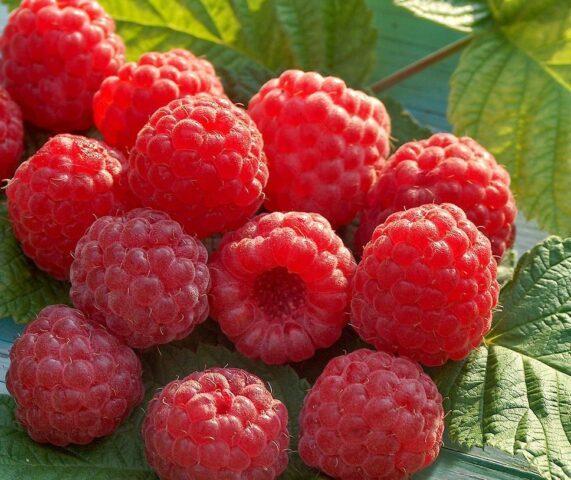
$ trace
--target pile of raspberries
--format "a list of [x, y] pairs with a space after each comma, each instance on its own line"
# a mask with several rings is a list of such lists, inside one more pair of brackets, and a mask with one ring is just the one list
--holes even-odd
[[[497, 263], [514, 241], [516, 208], [507, 171], [474, 139], [443, 133], [405, 144], [390, 155], [391, 118], [380, 100], [347, 87], [341, 79], [292, 69], [265, 83], [244, 109], [230, 101], [212, 64], [184, 49], [146, 53], [136, 62], [125, 62], [125, 47], [111, 18], [95, 0], [24, 0], [10, 16], [1, 40], [0, 173], [8, 180], [6, 194], [13, 231], [28, 258], [54, 278], [70, 281], [74, 308], [58, 304], [43, 309], [12, 347], [7, 385], [17, 404], [16, 416], [34, 440], [59, 446], [88, 443], [113, 432], [144, 399], [140, 351], [185, 338], [210, 316], [244, 356], [269, 364], [297, 363], [334, 344], [349, 324], [370, 347], [332, 358], [308, 394], [299, 419], [288, 419], [288, 411], [264, 382], [249, 372], [224, 366], [195, 373], [166, 385], [148, 405], [142, 433], [149, 464], [162, 480], [273, 480], [287, 469], [290, 440], [288, 422], [300, 423], [299, 454], [306, 464], [340, 480], [404, 479], [433, 462], [439, 453], [444, 426], [442, 396], [420, 365], [435, 366], [465, 358], [487, 334], [498, 298]], [[54, 133], [38, 151], [18, 165], [23, 149], [23, 121]], [[340, 236], [354, 220], [359, 222], [352, 252]], [[95, 123], [104, 141], [80, 135]], [[214, 237], [218, 248], [209, 252], [202, 241]]]

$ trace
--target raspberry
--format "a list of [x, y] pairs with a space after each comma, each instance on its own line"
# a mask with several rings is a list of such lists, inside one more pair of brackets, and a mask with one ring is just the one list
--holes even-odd
[[134, 351], [122, 344], [102, 327], [92, 325], [80, 311], [61, 305], [53, 305], [43, 309], [35, 320], [28, 325], [22, 336], [15, 341], [10, 353], [10, 366], [7, 373], [7, 387], [17, 404], [16, 417], [36, 442], [53, 444], [59, 446], [70, 444], [88, 444], [96, 438], [111, 434], [129, 415], [135, 406], [143, 399], [142, 367]]
[[286, 468], [288, 461], [289, 434], [287, 429], [288, 413], [285, 406], [279, 400], [275, 400], [259, 378], [243, 370], [232, 368], [215, 368], [193, 373], [182, 380], [176, 380], [167, 385], [150, 403], [142, 430], [148, 462], [162, 480], [203, 480], [214, 479], [275, 480]]
[[25, 254], [29, 257], [42, 269], [59, 279], [67, 279], [76, 243], [96, 217], [116, 213], [122, 210], [124, 195], [121, 179], [125, 174], [122, 163], [127, 162], [120, 153], [91, 138], [62, 134], [51, 138], [38, 152], [20, 165], [7, 188], [8, 208], [15, 235], [21, 243]]
[[133, 348], [144, 348], [184, 338], [208, 316], [208, 293], [210, 278], [207, 266], [207, 250], [201, 243], [183, 232], [181, 226], [164, 213], [146, 209], [135, 209], [123, 216], [98, 218], [77, 244], [71, 271], [72, 288], [70, 294], [75, 306], [88, 314], [90, 318], [106, 325], [111, 332]]
[[187, 50], [176, 49], [165, 53], [152, 52], [144, 54], [137, 63], [131, 62], [121, 67], [117, 74], [106, 78], [94, 98], [94, 116], [95, 124], [102, 133], [106, 142], [119, 148], [130, 149], [135, 143], [137, 134], [157, 109], [178, 98], [203, 92], [219, 95], [224, 95], [223, 88], [211, 63], [204, 59], [196, 57]]
[[92, 106], [93, 96], [106, 76], [115, 74], [124, 61], [124, 43], [115, 33], [115, 25], [112, 19], [95, 0], [23, 0], [20, 6], [10, 16], [0, 44], [3, 60], [0, 74], [7, 89], [22, 109], [25, 119], [37, 126], [56, 131], [75, 131], [88, 129], [92, 123]]
[[269, 210], [317, 212], [327, 218], [335, 228], [350, 222], [364, 205], [366, 195], [376, 177], [376, 171], [384, 162], [389, 153], [390, 119], [382, 103], [377, 99], [348, 88], [342, 80], [334, 77], [323, 77], [317, 73], [290, 70], [266, 83], [250, 101], [249, 112], [263, 135], [270, 174], [265, 205]]
[[275, 213], [258, 215], [237, 231], [225, 235], [217, 252], [213, 255], [210, 267], [213, 283], [211, 294], [212, 315], [219, 323], [224, 333], [233, 341], [240, 352], [249, 357], [262, 360], [269, 364], [281, 364], [292, 361], [296, 362], [312, 357], [316, 349], [330, 346], [338, 339], [348, 319], [347, 314], [350, 298], [350, 283], [356, 267], [353, 257], [325, 219], [318, 214], [293, 212]]
[[469, 136], [458, 138], [450, 134], [439, 133], [426, 140], [406, 143], [391, 157], [380, 173], [378, 181], [368, 195], [366, 208], [361, 217], [361, 224], [356, 235], [356, 245], [359, 251], [369, 240], [376, 226], [382, 223], [394, 212], [428, 203], [453, 203], [465, 211], [469, 219], [491, 240], [493, 254], [500, 259], [506, 249], [512, 246], [515, 235], [515, 219], [517, 212], [515, 201], [509, 187], [510, 177], [506, 170], [498, 164], [493, 156]]
[[307, 396], [300, 417], [301, 432], [298, 452], [306, 464], [319, 469], [335, 479], [344, 480], [397, 480], [404, 479], [433, 462], [438, 455], [444, 428], [442, 398], [430, 377], [424, 373], [418, 364], [404, 357], [394, 357], [387, 353], [361, 349], [331, 360]]
[[11, 98], [7, 91], [0, 87], [0, 180], [9, 178], [13, 175], [23, 152], [23, 124], [21, 111], [19, 107]]
[[397, 212], [376, 228], [371, 241], [365, 248], [362, 260], [357, 269], [353, 283], [352, 324], [362, 338], [379, 349], [396, 351], [429, 366], [441, 365], [449, 359], [458, 360], [465, 358], [471, 350], [478, 346], [491, 324], [492, 312], [498, 301], [497, 265], [492, 254], [489, 240], [469, 221], [461, 209], [451, 204], [427, 204], [407, 211]]
[[226, 99], [205, 94], [201, 94], [174, 101], [154, 113], [149, 122], [140, 132], [129, 159], [131, 168], [129, 175], [131, 188], [145, 206], [165, 211], [182, 224], [187, 232], [196, 234], [202, 238], [239, 227], [256, 212], [263, 200], [262, 190], [266, 184], [268, 175], [261, 135], [247, 113]]

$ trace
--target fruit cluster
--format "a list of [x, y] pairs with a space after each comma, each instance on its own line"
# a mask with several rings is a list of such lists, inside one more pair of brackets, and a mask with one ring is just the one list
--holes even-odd
[[[44, 308], [13, 346], [7, 384], [17, 403], [17, 417], [34, 440], [58, 445], [83, 444], [113, 432], [143, 398], [142, 368], [137, 351], [185, 338], [210, 315], [243, 355], [270, 364], [301, 362], [335, 343], [348, 325], [377, 350], [362, 349], [331, 359], [307, 396], [300, 418], [299, 454], [306, 463], [340, 480], [402, 479], [430, 464], [439, 454], [444, 425], [442, 399], [433, 381], [420, 368], [465, 358], [489, 330], [492, 312], [498, 301], [497, 262], [514, 241], [516, 208], [507, 171], [475, 140], [443, 134], [405, 144], [390, 156], [391, 121], [380, 100], [348, 88], [341, 79], [292, 69], [267, 82], [244, 109], [231, 103], [211, 63], [184, 50], [145, 53], [137, 63], [124, 63], [124, 47], [112, 20], [95, 0], [24, 0], [10, 16], [2, 41], [0, 108], [1, 172], [10, 179], [6, 190], [10, 220], [25, 253], [38, 267], [58, 279], [70, 280], [73, 308], [61, 305]], [[190, 374], [165, 386], [149, 404], [142, 432], [148, 460], [161, 479], [276, 479], [288, 465], [288, 411], [260, 379], [245, 371], [223, 367]], [[22, 119], [56, 134], [16, 168], [22, 149]], [[347, 225], [360, 219], [353, 253], [334, 229]], [[201, 240], [221, 234], [221, 241], [210, 257]], [[94, 124], [104, 141], [73, 134]]]

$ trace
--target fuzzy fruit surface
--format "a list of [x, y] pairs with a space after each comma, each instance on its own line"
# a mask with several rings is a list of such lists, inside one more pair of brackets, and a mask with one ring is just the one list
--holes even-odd
[[330, 361], [306, 397], [300, 417], [300, 432], [299, 453], [305, 463], [322, 471], [333, 478], [341, 480], [403, 480], [432, 463], [439, 454], [444, 427], [444, 414], [441, 396], [434, 383], [418, 364], [405, 357], [396, 357], [390, 354], [361, 349], [338, 357]]
[[283, 403], [275, 399], [259, 378], [243, 370], [232, 368], [215, 368], [200, 372], [196, 372], [181, 380], [176, 380], [167, 385], [150, 403], [142, 430], [147, 460], [162, 480], [240, 479], [245, 480], [274, 480], [284, 471], [288, 463], [289, 434], [287, 429], [288, 413]]
[[60, 446], [89, 443], [95, 439], [113, 433], [143, 399], [142, 366], [136, 354], [102, 327], [89, 322], [82, 312], [63, 305], [45, 307], [14, 343], [10, 353], [10, 365], [7, 375], [7, 387], [16, 402], [16, 417], [35, 441]]
[[20, 108], [12, 99], [9, 94], [5, 89], [0, 87], [0, 180], [4, 180], [13, 176], [23, 152], [23, 139], [24, 133], [22, 115]]
[[207, 266], [207, 251], [200, 241], [185, 233], [178, 222], [171, 219], [166, 213], [145, 209], [135, 209], [123, 216], [103, 217], [95, 221], [77, 245], [71, 270], [71, 297], [76, 307], [87, 313], [91, 319], [105, 325], [111, 332], [133, 348], [146, 348], [184, 338], [208, 316], [208, 291], [210, 284], [210, 277]]
[[235, 344], [239, 351], [250, 358], [259, 359], [269, 364], [280, 364], [304, 360], [313, 356], [316, 349], [331, 346], [339, 337], [347, 322], [350, 297], [350, 284], [356, 265], [352, 255], [332, 229], [328, 221], [319, 214], [298, 212], [274, 212], [255, 217], [238, 230], [225, 235], [210, 264], [213, 283], [211, 294], [212, 315], [219, 323], [223, 331]]

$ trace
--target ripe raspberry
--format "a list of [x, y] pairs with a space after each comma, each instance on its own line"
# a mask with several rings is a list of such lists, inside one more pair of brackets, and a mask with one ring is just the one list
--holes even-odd
[[126, 161], [120, 153], [93, 139], [74, 135], [61, 134], [51, 138], [38, 152], [20, 165], [7, 188], [8, 208], [15, 235], [21, 243], [25, 254], [29, 257], [42, 269], [59, 279], [67, 279], [76, 243], [96, 217], [117, 213], [123, 209], [125, 194], [122, 190], [123, 165]]
[[362, 349], [337, 357], [330, 361], [306, 398], [300, 417], [301, 432], [298, 452], [305, 463], [321, 470], [331, 477], [341, 480], [397, 480], [404, 479], [432, 463], [439, 453], [444, 428], [442, 398], [430, 377], [424, 373], [418, 364], [404, 357], [394, 357], [387, 353]]
[[203, 92], [219, 95], [224, 95], [223, 88], [211, 63], [204, 59], [196, 57], [187, 50], [175, 49], [165, 53], [152, 52], [144, 54], [137, 63], [131, 62], [121, 67], [117, 74], [106, 78], [94, 98], [94, 122], [108, 144], [127, 150], [135, 144], [138, 132], [142, 129], [154, 112], [161, 107], [178, 98]]
[[449, 359], [460, 360], [479, 344], [490, 327], [493, 309], [498, 301], [497, 265], [492, 255], [489, 239], [484, 236], [457, 206], [449, 204], [429, 204], [409, 210], [395, 213], [376, 229], [370, 242], [366, 247], [353, 281], [352, 324], [362, 338], [379, 349], [398, 352], [429, 366], [441, 365]]
[[71, 271], [72, 288], [70, 294], [75, 306], [88, 314], [90, 318], [104, 324], [114, 334], [133, 348], [144, 348], [184, 338], [208, 316], [208, 293], [210, 278], [207, 266], [207, 250], [199, 241], [184, 233], [180, 225], [164, 213], [146, 209], [135, 209], [123, 216], [98, 218], [77, 244]]
[[182, 380], [176, 380], [167, 385], [150, 403], [142, 430], [148, 462], [162, 480], [206, 480], [210, 479], [275, 480], [286, 468], [288, 461], [289, 434], [287, 429], [288, 413], [285, 406], [279, 400], [275, 400], [259, 378], [243, 370], [232, 368], [215, 368], [193, 373]]
[[61, 305], [55, 305], [43, 308], [36, 320], [29, 324], [21, 337], [16, 340], [10, 352], [10, 366], [7, 373], [7, 387], [17, 403], [16, 416], [34, 441], [62, 446], [69, 444], [88, 444], [96, 438], [111, 434], [129, 415], [133, 408], [141, 402], [143, 397], [142, 369], [139, 359], [131, 349], [122, 344], [102, 327], [92, 325], [80, 311]]
[[266, 184], [268, 175], [261, 135], [247, 113], [226, 99], [205, 94], [200, 94], [193, 97], [183, 97], [158, 110], [139, 134], [129, 159], [131, 168], [129, 175], [131, 188], [145, 206], [165, 211], [182, 224], [187, 232], [196, 234], [202, 238], [239, 227], [256, 212], [263, 200], [262, 190]]
[[364, 205], [366, 194], [376, 178], [376, 169], [381, 167], [389, 153], [390, 119], [382, 103], [377, 99], [348, 88], [342, 80], [334, 77], [324, 77], [314, 72], [291, 70], [266, 83], [250, 102], [248, 110], [263, 135], [270, 175], [267, 190], [266, 206], [269, 210], [317, 212], [327, 218], [335, 228], [350, 222]]
[[92, 105], [93, 97], [104, 78], [115, 73], [124, 61], [124, 43], [115, 33], [115, 25], [112, 19], [95, 0], [23, 0], [20, 6], [10, 16], [0, 44], [3, 60], [0, 74], [6, 87], [16, 102], [21, 106], [26, 120], [40, 127], [57, 131], [76, 131], [88, 129], [92, 123]]
[[13, 175], [23, 152], [23, 124], [21, 111], [19, 107], [11, 98], [7, 91], [0, 87], [0, 180], [7, 179]]
[[391, 157], [379, 175], [379, 179], [368, 195], [366, 208], [361, 217], [361, 224], [355, 237], [358, 251], [369, 241], [376, 226], [384, 222], [389, 215], [397, 211], [429, 203], [453, 203], [465, 211], [469, 219], [491, 240], [493, 254], [500, 259], [505, 250], [513, 244], [515, 233], [515, 219], [517, 212], [515, 201], [509, 187], [511, 177], [489, 152], [469, 137], [458, 138], [450, 134], [439, 133], [426, 140], [406, 143]]
[[212, 315], [219, 323], [223, 331], [235, 344], [238, 350], [248, 357], [260, 359], [269, 364], [281, 364], [292, 361], [296, 362], [312, 357], [316, 349], [330, 346], [338, 339], [348, 319], [347, 314], [350, 298], [350, 282], [356, 267], [355, 262], [350, 252], [331, 228], [329, 223], [319, 214], [291, 212], [287, 213], [275, 213], [258, 215], [238, 230], [224, 236], [217, 252], [213, 255], [210, 267], [213, 283], [211, 298]]

